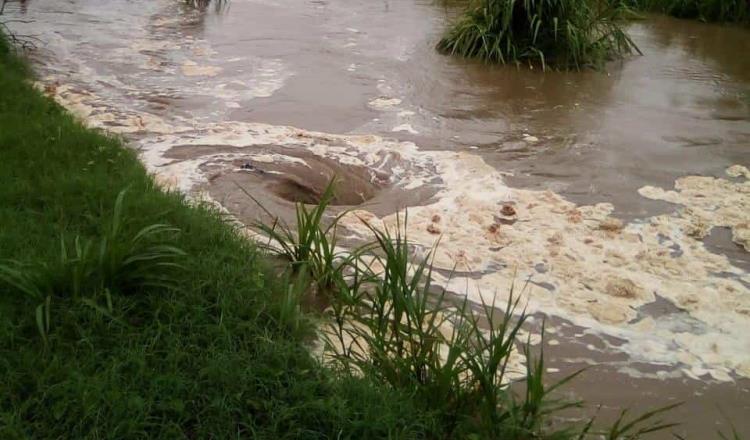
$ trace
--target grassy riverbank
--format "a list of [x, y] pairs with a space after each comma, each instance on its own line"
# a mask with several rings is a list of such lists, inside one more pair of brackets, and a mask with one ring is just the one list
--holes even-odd
[[[429, 413], [418, 412], [408, 398], [376, 386], [364, 379], [336, 379], [314, 362], [302, 342], [310, 331], [303, 318], [290, 320], [283, 300], [282, 289], [266, 271], [262, 256], [211, 209], [187, 206], [181, 195], [165, 193], [156, 188], [135, 155], [118, 140], [87, 129], [27, 84], [28, 70], [0, 38], [0, 261], [8, 268], [48, 280], [49, 292], [29, 293], [0, 282], [0, 438], [232, 438], [243, 435], [258, 438], [419, 438], [436, 422]], [[182, 251], [166, 258], [180, 266], [149, 269], [119, 262], [110, 277], [97, 278], [99, 257], [86, 258], [87, 265], [76, 263], [75, 241], [92, 243], [91, 255], [97, 254], [104, 237], [111, 235], [116, 198], [125, 187], [118, 237], [128, 244], [143, 227], [161, 223], [180, 230], [152, 234], [140, 250], [107, 248], [108, 258], [123, 252], [138, 255], [153, 253], [153, 246], [171, 246]], [[172, 287], [146, 284], [142, 275], [175, 283]], [[65, 243], [68, 263], [61, 263], [61, 239]]]

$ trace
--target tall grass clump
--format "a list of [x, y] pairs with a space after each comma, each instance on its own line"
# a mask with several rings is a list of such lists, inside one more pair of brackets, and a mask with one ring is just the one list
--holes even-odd
[[481, 302], [474, 311], [468, 301], [449, 298], [445, 291], [433, 287], [431, 253], [415, 261], [412, 248], [398, 220], [395, 231], [377, 229], [367, 224], [376, 239], [371, 255], [351, 261], [346, 281], [338, 285], [340, 290], [329, 310], [330, 324], [323, 331], [327, 358], [349, 375], [371, 378], [394, 389], [414, 396], [425, 412], [438, 414], [441, 421], [440, 430], [445, 438], [527, 439], [581, 439], [591, 435], [611, 439], [640, 438], [643, 434], [672, 427], [653, 418], [671, 408], [661, 408], [625, 422], [626, 411], [608, 431], [592, 431], [593, 420], [579, 425], [555, 426], [550, 421], [553, 416], [566, 409], [580, 407], [583, 402], [557, 398], [555, 392], [578, 375], [581, 370], [550, 384], [545, 375], [544, 352], [532, 353], [529, 342], [519, 343], [520, 332], [527, 319], [526, 312], [518, 309], [519, 297], [512, 288], [505, 305]]
[[273, 219], [271, 224], [259, 221], [252, 225], [269, 239], [260, 246], [287, 260], [293, 275], [310, 278], [316, 285], [318, 292], [325, 294], [331, 292], [335, 287], [352, 254], [337, 249], [337, 235], [338, 221], [349, 211], [344, 211], [327, 219], [326, 212], [334, 198], [336, 181], [334, 177], [328, 184], [322, 194], [317, 205], [309, 205], [299, 202], [295, 203], [295, 221], [293, 227], [269, 211], [243, 188], [239, 188], [260, 207], [268, 217]]
[[[527, 397], [518, 401], [510, 390], [508, 364], [516, 349], [516, 338], [526, 315], [512, 319], [518, 301], [509, 301], [504, 313], [496, 313], [493, 307], [485, 307], [486, 327], [480, 327], [479, 318], [469, 310], [466, 300], [457, 304], [448, 300], [444, 293], [435, 293], [431, 287], [432, 268], [428, 258], [414, 262], [408, 241], [399, 229], [393, 236], [389, 230], [380, 231], [372, 228], [378, 246], [374, 266], [383, 268], [376, 274], [364, 265], [362, 277], [371, 281], [353, 285], [343, 298], [349, 300], [341, 307], [332, 307], [335, 325], [326, 333], [327, 346], [336, 361], [349, 373], [370, 376], [391, 387], [414, 394], [427, 410], [442, 414], [445, 432], [450, 437], [459, 433], [479, 435], [483, 438], [523, 438], [539, 435], [541, 410], [539, 403], [545, 401], [546, 389], [530, 387]], [[533, 364], [529, 364], [529, 377], [537, 377]]]
[[[518, 303], [512, 292], [504, 310], [498, 310], [495, 304], [482, 304], [480, 314], [472, 313], [466, 300], [458, 302], [449, 300], [445, 291], [433, 289], [430, 256], [414, 262], [412, 246], [403, 234], [400, 218], [394, 235], [389, 229], [379, 230], [367, 224], [374, 237], [374, 243], [359, 248], [352, 256], [334, 261], [321, 258], [332, 253], [324, 246], [335, 241], [321, 238], [332, 233], [340, 216], [335, 218], [327, 228], [321, 226], [324, 211], [330, 198], [333, 185], [329, 185], [319, 205], [310, 208], [298, 203], [296, 231], [288, 227], [279, 228], [279, 221], [255, 226], [277, 243], [268, 248], [289, 261], [289, 267], [304, 269], [298, 276], [323, 276], [334, 293], [327, 311], [330, 322], [324, 325], [325, 358], [350, 376], [362, 376], [413, 397], [427, 413], [438, 414], [442, 422], [440, 430], [448, 438], [478, 435], [482, 438], [524, 438], [564, 434], [567, 430], [552, 433], [543, 423], [547, 416], [563, 409], [578, 406], [578, 402], [554, 401], [549, 394], [574, 377], [577, 373], [551, 386], [543, 382], [543, 353], [534, 361], [528, 362], [525, 371], [510, 371], [509, 362], [515, 357], [532, 358], [528, 350], [520, 352], [515, 341], [526, 318], [525, 312], [514, 318]], [[521, 395], [511, 390], [512, 376], [528, 385]], [[308, 264], [326, 260], [326, 270], [310, 270]]]
[[696, 19], [707, 22], [741, 23], [750, 24], [750, 3], [746, 0], [617, 0], [637, 10], [649, 11], [662, 13], [680, 18]]
[[438, 50], [444, 53], [496, 63], [537, 64], [544, 68], [551, 66], [564, 69], [589, 67], [600, 68], [606, 61], [631, 53], [640, 51], [620, 25], [627, 7], [606, 0], [471, 0], [467, 8], [450, 28], [437, 45]]
[[214, 7], [214, 11], [218, 13], [228, 9], [229, 4], [229, 0], [184, 0], [184, 2], [187, 6], [203, 11], [207, 10], [209, 6], [213, 4]]

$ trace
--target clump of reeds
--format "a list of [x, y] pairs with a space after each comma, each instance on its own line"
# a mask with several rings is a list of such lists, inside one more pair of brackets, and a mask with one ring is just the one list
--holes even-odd
[[206, 10], [212, 3], [216, 12], [220, 12], [227, 8], [229, 1], [227, 0], [184, 0], [186, 5], [195, 8], [199, 10]]
[[[394, 232], [371, 228], [376, 240], [375, 264], [355, 266], [352, 277], [360, 282], [342, 285], [341, 301], [331, 307], [334, 324], [326, 333], [327, 346], [333, 357], [347, 372], [364, 374], [390, 386], [413, 394], [428, 410], [438, 412], [444, 417], [446, 433], [450, 436], [458, 432], [480, 435], [484, 438], [520, 438], [535, 437], [541, 433], [544, 415], [572, 406], [577, 406], [579, 402], [558, 402], [548, 398], [550, 392], [574, 377], [577, 373], [549, 387], [542, 382], [543, 368], [543, 354], [534, 362], [528, 352], [519, 353], [516, 341], [519, 331], [526, 320], [525, 312], [514, 318], [518, 300], [510, 299], [500, 311], [492, 304], [482, 304], [480, 313], [472, 313], [466, 300], [458, 302], [448, 300], [444, 291], [434, 291], [431, 284], [432, 272], [429, 255], [420, 261], [413, 261], [409, 243], [399, 228]], [[527, 358], [526, 371], [511, 372], [510, 361], [515, 356]], [[525, 393], [517, 394], [511, 390], [511, 376], [526, 379]], [[383, 268], [374, 273], [370, 266]]]
[[443, 289], [433, 289], [431, 255], [416, 261], [399, 218], [395, 231], [378, 229], [366, 223], [375, 238], [373, 243], [360, 248], [348, 257], [328, 258], [330, 240], [320, 239], [334, 230], [340, 216], [333, 218], [327, 227], [322, 226], [323, 214], [332, 190], [330, 184], [320, 205], [311, 208], [297, 204], [297, 230], [287, 227], [279, 230], [278, 221], [258, 228], [278, 243], [268, 248], [289, 259], [291, 269], [301, 271], [300, 276], [323, 276], [331, 293], [327, 316], [331, 319], [323, 327], [324, 357], [346, 373], [365, 377], [413, 396], [428, 412], [439, 415], [443, 424], [440, 430], [448, 438], [495, 438], [516, 439], [539, 438], [582, 439], [594, 434], [612, 440], [624, 438], [636, 439], [646, 433], [674, 426], [653, 418], [671, 407], [650, 411], [627, 422], [625, 411], [614, 426], [605, 431], [592, 430], [593, 420], [578, 426], [550, 426], [549, 417], [565, 409], [580, 406], [581, 402], [555, 398], [553, 393], [580, 373], [575, 373], [551, 384], [546, 382], [544, 352], [532, 354], [529, 342], [519, 343], [519, 333], [527, 318], [526, 312], [518, 310], [519, 296], [512, 292], [502, 308], [493, 302], [478, 304], [478, 310], [472, 310], [467, 300], [450, 299]]
[[335, 195], [335, 179], [331, 179], [320, 197], [317, 205], [311, 206], [299, 202], [295, 203], [295, 223], [292, 227], [269, 211], [242, 187], [239, 188], [258, 205], [272, 221], [270, 224], [259, 221], [252, 226], [268, 237], [269, 241], [260, 245], [287, 260], [293, 275], [312, 278], [320, 292], [331, 292], [345, 267], [345, 262], [350, 258], [348, 253], [337, 251], [337, 227], [339, 219], [348, 211], [343, 212], [328, 220], [325, 214]]
[[607, 61], [635, 51], [640, 53], [637, 47], [620, 25], [626, 9], [622, 4], [605, 0], [472, 0], [466, 9], [438, 43], [437, 48], [444, 53], [496, 63], [537, 64], [544, 68], [551, 66], [563, 69], [589, 67], [599, 68]]

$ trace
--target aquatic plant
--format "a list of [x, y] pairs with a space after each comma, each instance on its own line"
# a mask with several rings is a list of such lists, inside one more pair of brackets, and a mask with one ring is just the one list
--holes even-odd
[[199, 10], [205, 10], [213, 3], [215, 12], [220, 12], [228, 7], [229, 1], [227, 0], [184, 0], [184, 3], [189, 6], [195, 8]]
[[724, 429], [719, 429], [717, 432], [719, 439], [724, 440], [742, 440], [742, 439], [736, 427], [731, 419], [720, 409], [721, 414], [724, 419], [728, 425], [729, 432], [724, 432]]
[[295, 203], [295, 222], [293, 227], [274, 215], [242, 187], [237, 186], [262, 209], [269, 218], [273, 219], [271, 223], [261, 221], [255, 222], [252, 226], [268, 237], [268, 242], [260, 244], [263, 248], [286, 259], [289, 263], [294, 274], [307, 273], [316, 284], [319, 292], [330, 293], [346, 265], [346, 261], [351, 258], [352, 253], [337, 251], [337, 230], [339, 219], [349, 211], [344, 211], [331, 218], [326, 218], [326, 210], [334, 199], [336, 182], [335, 177], [328, 184], [321, 195], [317, 205], [309, 206], [300, 202]]
[[629, 409], [622, 410], [616, 421], [606, 430], [602, 432], [603, 437], [609, 440], [623, 440], [638, 439], [648, 434], [664, 430], [679, 425], [675, 423], [666, 422], [657, 418], [682, 404], [683, 403], [679, 402], [651, 410], [634, 417], [628, 419]]
[[496, 63], [519, 63], [539, 64], [543, 69], [552, 66], [563, 68], [601, 67], [608, 60], [639, 50], [620, 25], [626, 8], [619, 4], [604, 0], [471, 0], [466, 9], [438, 43], [437, 48], [444, 53]]
[[663, 13], [680, 18], [685, 18], [696, 19], [708, 22], [719, 22], [750, 23], [750, 3], [746, 0], [619, 0], [624, 2], [632, 8], [647, 11], [651, 11]]
[[[555, 398], [555, 391], [576, 377], [582, 369], [549, 385], [546, 380], [543, 347], [535, 356], [528, 342], [519, 344], [520, 330], [527, 321], [525, 311], [518, 311], [519, 297], [512, 289], [502, 310], [496, 303], [480, 302], [478, 310], [472, 310], [467, 299], [450, 299], [445, 290], [433, 288], [431, 253], [415, 262], [410, 244], [398, 218], [395, 232], [366, 224], [374, 235], [376, 244], [371, 255], [352, 261], [347, 280], [340, 279], [339, 293], [329, 309], [330, 325], [324, 327], [325, 357], [350, 375], [368, 377], [395, 389], [415, 396], [427, 412], [441, 415], [443, 435], [447, 438], [499, 438], [508, 439], [553, 438], [568, 439], [599, 435], [609, 439], [638, 438], [644, 434], [675, 426], [653, 419], [674, 406], [651, 411], [625, 422], [626, 411], [607, 431], [592, 431], [593, 419], [581, 426], [553, 426], [549, 421], [550, 417], [566, 409], [582, 406], [582, 401]], [[511, 361], [523, 359], [525, 366], [521, 370]]]

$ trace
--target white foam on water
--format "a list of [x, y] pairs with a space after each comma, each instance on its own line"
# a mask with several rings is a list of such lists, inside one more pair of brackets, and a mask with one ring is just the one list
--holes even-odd
[[371, 107], [379, 109], [389, 109], [397, 106], [401, 104], [402, 100], [397, 98], [380, 97], [372, 100], [368, 103]]
[[400, 124], [392, 129], [391, 131], [394, 132], [407, 132], [411, 134], [418, 134], [419, 132], [413, 128], [414, 127], [410, 124]]
[[181, 70], [182, 74], [190, 77], [195, 76], [204, 76], [213, 77], [219, 74], [222, 70], [219, 66], [205, 65], [200, 65], [194, 61], [190, 60], [186, 60], [181, 66]]

